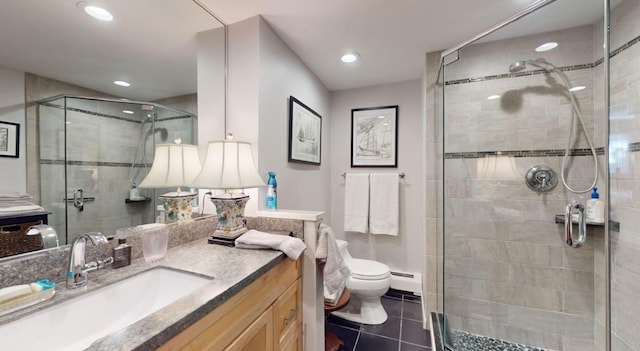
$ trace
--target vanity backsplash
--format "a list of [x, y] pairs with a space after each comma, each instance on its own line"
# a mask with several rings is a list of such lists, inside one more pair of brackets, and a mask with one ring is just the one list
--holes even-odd
[[[48, 279], [54, 282], [63, 282], [66, 278], [66, 269], [69, 252], [69, 245], [44, 251], [20, 255], [9, 258], [0, 263], [0, 287], [31, 283], [40, 279]], [[169, 231], [169, 240], [168, 245], [169, 249], [193, 241], [205, 238], [215, 231], [217, 223], [217, 216], [203, 216], [186, 222], [169, 224], [167, 227]], [[117, 244], [118, 239], [125, 238], [132, 247], [132, 260], [143, 257], [142, 249], [141, 230], [135, 227], [117, 229], [114, 239], [109, 241], [109, 245], [95, 246], [88, 244], [86, 248], [86, 262], [100, 260], [112, 255], [112, 250]], [[247, 228], [265, 231], [292, 232], [295, 237], [303, 239], [303, 221], [273, 218], [253, 217], [247, 217]]]

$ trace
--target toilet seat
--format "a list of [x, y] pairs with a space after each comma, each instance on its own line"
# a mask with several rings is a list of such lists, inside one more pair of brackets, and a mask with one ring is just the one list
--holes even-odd
[[369, 260], [357, 259], [353, 259], [349, 267], [351, 270], [351, 277], [355, 279], [368, 280], [381, 280], [386, 278], [390, 276], [390, 270], [388, 266], [379, 262]]

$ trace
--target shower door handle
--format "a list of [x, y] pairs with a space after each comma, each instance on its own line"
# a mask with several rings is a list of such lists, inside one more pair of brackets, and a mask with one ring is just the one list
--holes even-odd
[[84, 207], [84, 203], [83, 190], [81, 189], [75, 189], [73, 193], [73, 204], [79, 211], [83, 211]]
[[[570, 246], [574, 248], [578, 248], [582, 246], [586, 240], [586, 222], [584, 210], [584, 206], [578, 201], [574, 201], [567, 205], [565, 213], [565, 240], [568, 246]], [[577, 210], [579, 219], [578, 223], [578, 227], [579, 231], [577, 240], [573, 238], [573, 228], [572, 215], [575, 209]]]

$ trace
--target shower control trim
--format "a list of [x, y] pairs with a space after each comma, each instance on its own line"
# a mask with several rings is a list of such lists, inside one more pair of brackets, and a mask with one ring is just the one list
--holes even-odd
[[529, 169], [525, 177], [526, 183], [529, 188], [534, 191], [539, 192], [546, 192], [552, 190], [557, 184], [557, 175], [555, 171], [548, 167], [543, 165], [535, 165]]

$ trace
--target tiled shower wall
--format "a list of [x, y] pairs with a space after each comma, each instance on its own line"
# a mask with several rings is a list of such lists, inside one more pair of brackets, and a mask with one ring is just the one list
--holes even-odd
[[[605, 165], [603, 167], [604, 125], [594, 100], [595, 94], [602, 93], [601, 80], [593, 80], [598, 63], [593, 51], [596, 25], [508, 40], [501, 40], [477, 44], [461, 50], [459, 61], [447, 66], [444, 72], [447, 83], [445, 90], [445, 190], [444, 226], [445, 230], [444, 309], [452, 328], [538, 347], [564, 351], [594, 349], [594, 247], [603, 247], [604, 233], [603, 228], [589, 228], [587, 245], [579, 250], [566, 247], [563, 238], [563, 226], [554, 223], [554, 216], [563, 212], [565, 205], [575, 199], [586, 201], [589, 196], [569, 193], [559, 184], [553, 191], [543, 194], [530, 191], [523, 180], [528, 167], [540, 164], [547, 165], [559, 173], [570, 124], [571, 107], [558, 78], [547, 74], [509, 75], [508, 68], [513, 61], [542, 57], [563, 68], [571, 81], [588, 88], [576, 94], [589, 132], [599, 150], [599, 185], [603, 184]], [[585, 189], [591, 184], [594, 166], [583, 134], [576, 129], [578, 137], [572, 147], [580, 155], [572, 157], [567, 177], [572, 188]], [[537, 54], [531, 49], [548, 40], [560, 42], [559, 48], [546, 54]], [[501, 95], [499, 99], [487, 100], [488, 95]]]
[[[640, 0], [626, 0], [611, 12], [611, 48], [615, 55], [611, 58], [610, 127], [610, 167], [611, 219], [620, 222], [620, 232], [611, 232], [611, 303], [612, 351], [640, 351], [640, 202], [638, 194], [640, 193], [640, 117], [640, 44], [638, 40], [640, 36]], [[597, 299], [598, 328], [604, 328], [604, 299]], [[597, 266], [604, 265], [604, 257], [597, 257]], [[603, 350], [604, 340], [598, 340], [598, 349]]]

